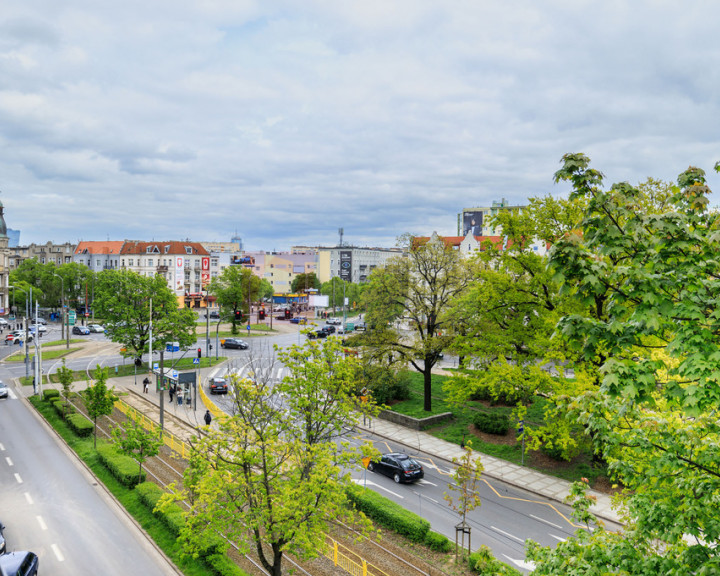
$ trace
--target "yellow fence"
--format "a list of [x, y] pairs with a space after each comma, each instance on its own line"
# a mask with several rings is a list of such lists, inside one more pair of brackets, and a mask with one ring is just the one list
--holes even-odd
[[[154, 432], [159, 431], [159, 426], [145, 415], [121, 400], [115, 401], [115, 407], [123, 413], [137, 421], [147, 430]], [[188, 445], [173, 434], [163, 429], [162, 434], [163, 443], [183, 458], [187, 459], [190, 455], [190, 449]]]
[[353, 576], [387, 576], [385, 572], [363, 560], [360, 562], [353, 560], [347, 555], [342, 552], [342, 548], [355, 556], [357, 556], [344, 546], [328, 536], [324, 545], [321, 550], [324, 555], [333, 561], [334, 565], [344, 570]]

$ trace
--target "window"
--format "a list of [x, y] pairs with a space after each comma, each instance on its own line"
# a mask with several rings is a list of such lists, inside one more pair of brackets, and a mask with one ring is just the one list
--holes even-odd
[[149, 245], [146, 249], [146, 253], [152, 253], [152, 249]]
[[153, 266], [153, 259], [151, 258], [152, 259], [148, 259], [148, 266]]
[[192, 247], [188, 246], [185, 247], [186, 254], [192, 254]]
[[134, 264], [134, 260], [133, 259], [130, 259], [128, 260], [128, 264], [131, 268]]

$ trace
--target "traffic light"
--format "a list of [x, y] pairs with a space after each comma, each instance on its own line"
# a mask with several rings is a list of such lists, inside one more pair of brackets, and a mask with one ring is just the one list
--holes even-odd
[[237, 309], [234, 313], [236, 323], [237, 322], [242, 322], [243, 320], [243, 316], [242, 311], [238, 310]]
[[197, 357], [199, 360], [202, 356], [202, 349], [199, 347], [198, 346], [197, 353]]

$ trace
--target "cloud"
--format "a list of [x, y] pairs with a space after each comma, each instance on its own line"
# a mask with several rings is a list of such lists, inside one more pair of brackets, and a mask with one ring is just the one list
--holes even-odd
[[709, 3], [634, 2], [517, 2], [511, 7], [498, 1], [370, 0], [361, 3], [232, 1], [95, 3], [72, 0], [65, 2], [12, 3], [0, 18], [0, 182], [8, 227], [22, 230], [22, 242], [138, 238], [228, 239], [237, 231], [249, 249], [286, 248], [293, 244], [335, 244], [340, 225], [348, 242], [390, 247], [403, 232], [455, 234], [457, 213], [464, 207], [487, 205], [504, 197], [520, 205], [532, 196], [567, 192], [551, 180], [563, 153], [585, 151], [609, 181], [642, 181], [649, 175], [670, 181], [690, 163], [709, 170], [717, 159], [718, 73], [714, 66], [720, 47], [714, 28], [720, 9]]

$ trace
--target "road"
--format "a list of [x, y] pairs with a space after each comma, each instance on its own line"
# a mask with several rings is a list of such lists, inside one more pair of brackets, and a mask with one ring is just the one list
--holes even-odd
[[8, 550], [31, 550], [40, 557], [40, 572], [59, 576], [85, 574], [139, 574], [157, 576], [177, 574], [173, 567], [155, 549], [95, 480], [67, 451], [66, 447], [45, 426], [37, 415], [21, 401], [11, 388], [11, 398], [0, 400], [0, 507]]

